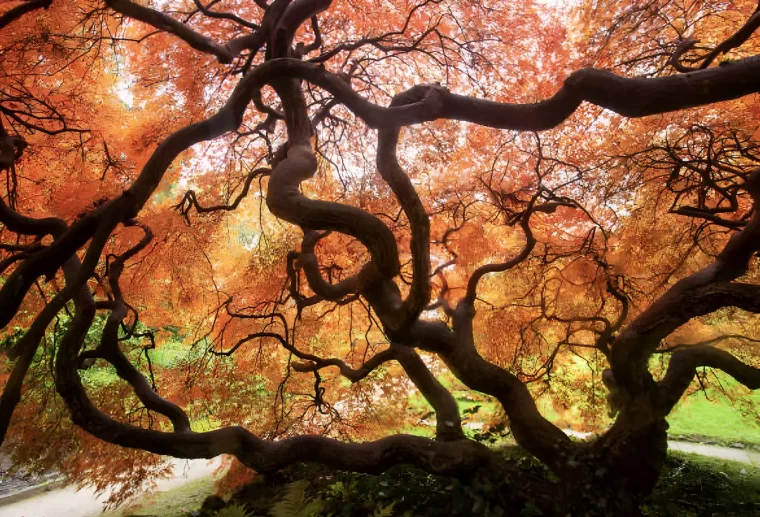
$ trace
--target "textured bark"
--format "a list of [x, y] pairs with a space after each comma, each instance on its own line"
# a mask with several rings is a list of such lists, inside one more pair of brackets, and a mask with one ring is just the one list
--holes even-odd
[[0, 29], [2, 29], [14, 21], [20, 18], [24, 15], [37, 9], [48, 9], [52, 3], [52, 0], [27, 0], [13, 8], [0, 15]]
[[419, 356], [412, 348], [401, 345], [394, 345], [393, 350], [396, 358], [402, 366], [411, 380], [434, 409], [436, 416], [436, 439], [442, 441], [461, 440], [465, 438], [461, 425], [461, 420], [456, 399], [451, 394], [433, 375]]

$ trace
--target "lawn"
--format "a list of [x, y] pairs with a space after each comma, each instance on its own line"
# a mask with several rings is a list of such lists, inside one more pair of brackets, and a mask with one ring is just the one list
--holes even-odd
[[722, 443], [732, 443], [736, 442], [760, 445], [760, 425], [752, 416], [743, 416], [738, 407], [733, 407], [730, 401], [723, 396], [713, 395], [709, 401], [703, 394], [698, 393], [681, 401], [674, 412], [668, 417], [670, 437], [684, 437], [691, 438], [702, 437]]

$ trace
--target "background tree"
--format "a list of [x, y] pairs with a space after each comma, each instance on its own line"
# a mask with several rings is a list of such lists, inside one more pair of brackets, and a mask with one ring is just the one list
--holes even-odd
[[[135, 3], [129, 0], [87, 1], [15, 2], [0, 15], [0, 168], [3, 172], [0, 314], [7, 358], [0, 409], [0, 435], [18, 459], [61, 468], [84, 480], [138, 482], [164, 472], [156, 453], [191, 459], [229, 454], [251, 469], [266, 473], [303, 460], [359, 472], [377, 472], [407, 462], [432, 472], [466, 474], [481, 470], [499, 481], [505, 500], [536, 499], [548, 511], [632, 515], [655, 483], [666, 453], [666, 416], [690, 386], [699, 367], [722, 370], [748, 389], [759, 387], [754, 314], [760, 311], [755, 256], [760, 246], [756, 201], [760, 191], [755, 119], [760, 70], [752, 35], [760, 19], [751, 2], [631, 2], [614, 11], [590, 1], [567, 13], [541, 4], [445, 0], [374, 2], [302, 0]], [[436, 373], [447, 367], [462, 385], [498, 400], [494, 422], [507, 422], [514, 439], [556, 474], [561, 491], [522, 482], [519, 469], [465, 435], [456, 401]], [[588, 426], [613, 425], [594, 442], [574, 443], [538, 410], [540, 398], [580, 402]], [[436, 413], [436, 439], [395, 433], [409, 423], [401, 410], [412, 384]], [[709, 319], [718, 311], [735, 310], [723, 334]], [[39, 457], [41, 441], [56, 443], [55, 456]]]

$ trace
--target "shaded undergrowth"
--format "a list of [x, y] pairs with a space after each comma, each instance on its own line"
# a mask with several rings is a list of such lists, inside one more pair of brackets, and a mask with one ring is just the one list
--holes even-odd
[[[296, 465], [272, 476], [260, 476], [226, 502], [200, 512], [196, 511], [192, 515], [207, 517], [298, 517], [482, 516], [486, 517], [543, 515], [530, 499], [517, 500], [504, 498], [504, 487], [478, 476], [466, 479], [432, 475], [410, 466], [397, 466], [381, 475], [355, 474], [332, 470], [318, 465]], [[711, 516], [743, 516], [760, 515], [760, 469], [734, 462], [680, 453], [670, 453], [656, 489], [642, 507], [643, 515], [696, 517]], [[548, 473], [541, 464], [524, 455], [517, 447], [504, 450], [520, 467], [528, 477], [547, 479]]]

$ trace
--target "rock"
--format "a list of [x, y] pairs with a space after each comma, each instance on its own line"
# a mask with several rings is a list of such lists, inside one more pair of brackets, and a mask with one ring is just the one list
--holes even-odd
[[731, 446], [733, 448], [744, 449], [745, 447], [745, 445], [741, 443], [737, 442], [736, 443], [732, 443]]

